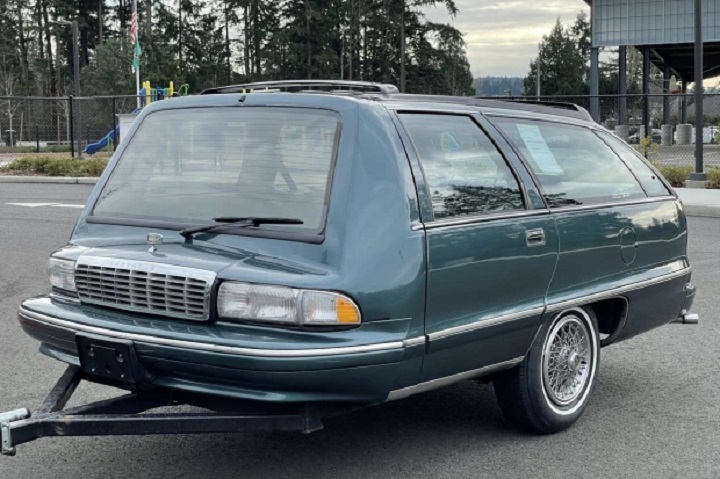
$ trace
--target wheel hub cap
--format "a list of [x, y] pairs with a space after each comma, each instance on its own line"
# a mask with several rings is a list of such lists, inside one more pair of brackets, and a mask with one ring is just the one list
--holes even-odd
[[592, 364], [590, 334], [586, 325], [581, 319], [573, 315], [569, 315], [562, 318], [555, 324], [548, 335], [543, 353], [543, 377], [545, 389], [551, 401], [560, 406], [565, 406], [576, 400], [586, 388], [588, 382]]
[[578, 370], [582, 363], [582, 361], [580, 357], [577, 353], [573, 352], [568, 355], [567, 364], [568, 370], [575, 372]]

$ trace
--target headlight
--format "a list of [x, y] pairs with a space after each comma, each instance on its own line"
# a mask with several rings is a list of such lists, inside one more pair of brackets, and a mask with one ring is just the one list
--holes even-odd
[[358, 307], [351, 299], [343, 295], [331, 292], [300, 290], [287, 287], [230, 282], [224, 282], [219, 288], [217, 304], [219, 316], [227, 319], [246, 320], [281, 324], [319, 326], [357, 325], [361, 323], [361, 315]]
[[74, 276], [74, 270], [75, 262], [67, 260], [51, 257], [48, 262], [48, 274], [51, 285], [56, 288], [68, 291], [76, 291], [76, 288]]

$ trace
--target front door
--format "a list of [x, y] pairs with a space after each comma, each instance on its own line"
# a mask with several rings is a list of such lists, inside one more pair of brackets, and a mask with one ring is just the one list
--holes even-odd
[[527, 190], [535, 187], [518, 182], [519, 175], [528, 173], [519, 170], [516, 158], [503, 156], [472, 115], [407, 112], [398, 115], [408, 133], [421, 166], [427, 188], [433, 215], [425, 224], [428, 258], [425, 326], [428, 343], [421, 380], [426, 381], [501, 364], [509, 364], [525, 355], [544, 313], [546, 293], [557, 261], [558, 243], [555, 222], [545, 207], [532, 206]]

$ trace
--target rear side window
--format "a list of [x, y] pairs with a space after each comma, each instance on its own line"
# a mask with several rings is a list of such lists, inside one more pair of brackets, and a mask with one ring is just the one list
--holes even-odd
[[133, 220], [158, 221], [172, 221], [183, 224], [211, 223], [217, 217], [274, 217], [300, 219], [303, 225], [263, 226], [263, 229], [277, 229], [318, 234], [323, 228], [331, 175], [340, 128], [339, 115], [328, 111], [294, 108], [264, 107], [223, 107], [162, 110], [147, 116], [126, 148], [94, 207], [94, 215]]
[[524, 210], [523, 197], [517, 180], [503, 158], [489, 139], [473, 120], [466, 116], [454, 116], [431, 114], [407, 114], [399, 115], [413, 142], [420, 160], [430, 192], [435, 220], [461, 216], [486, 214], [508, 210]]
[[647, 197], [645, 193], [631, 172], [610, 147], [589, 129], [578, 126], [545, 122], [504, 118], [496, 120], [498, 126], [521, 153], [539, 181], [549, 207], [560, 207], [570, 205], [595, 204]]
[[671, 194], [669, 190], [657, 175], [645, 162], [634, 149], [614, 136], [603, 132], [600, 135], [621, 158], [632, 171], [648, 195], [652, 197], [659, 196], [666, 196]]

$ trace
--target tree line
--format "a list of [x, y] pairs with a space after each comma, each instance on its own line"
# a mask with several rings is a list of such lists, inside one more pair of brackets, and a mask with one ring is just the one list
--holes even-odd
[[[430, 22], [421, 14], [424, 7], [442, 5], [453, 16], [459, 12], [453, 0], [140, 0], [138, 6], [142, 80], [161, 87], [173, 81], [176, 86], [187, 84], [191, 93], [213, 86], [253, 81], [291, 79], [342, 79], [393, 83], [406, 92], [459, 95], [472, 94], [472, 79], [463, 34], [451, 25]], [[31, 95], [58, 96], [71, 94], [73, 64], [71, 28], [64, 21], [78, 20], [82, 95], [134, 94], [135, 82], [131, 69], [133, 53], [129, 38], [133, 0], [6, 0], [0, 4], [0, 95]]]

